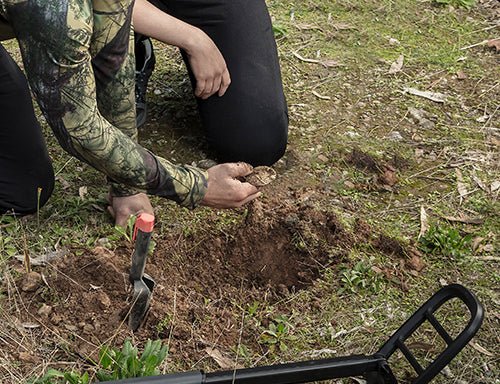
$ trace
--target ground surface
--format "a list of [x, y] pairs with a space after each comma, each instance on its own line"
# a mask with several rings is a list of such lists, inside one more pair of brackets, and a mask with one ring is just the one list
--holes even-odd
[[[169, 347], [169, 355], [162, 368], [164, 372], [203, 368], [212, 370], [359, 353], [371, 354], [424, 300], [443, 285], [460, 282], [476, 293], [487, 311], [481, 332], [436, 381], [498, 383], [499, 303], [498, 201], [499, 185], [499, 61], [495, 48], [481, 42], [498, 37], [499, 5], [494, 1], [482, 1], [470, 10], [439, 6], [427, 1], [273, 1], [269, 2], [277, 38], [290, 114], [290, 137], [287, 155], [275, 167], [278, 179], [263, 189], [264, 197], [245, 209], [229, 212], [200, 209], [190, 212], [156, 199], [155, 247], [146, 270], [157, 280], [151, 310], [143, 329], [132, 335], [125, 323], [129, 297], [128, 271], [132, 249], [129, 232], [113, 230], [106, 208], [102, 176], [63, 153], [47, 131], [48, 143], [57, 174], [56, 193], [38, 215], [21, 219], [0, 217], [1, 290], [0, 383], [22, 383], [39, 376], [49, 367], [93, 371], [92, 362], [102, 344], [120, 346], [127, 337], [140, 347], [148, 339], [162, 339]], [[203, 142], [189, 85], [177, 51], [157, 43], [157, 68], [149, 92], [150, 120], [140, 133], [144, 144], [174, 161], [192, 163], [210, 155]], [[424, 361], [437, 352], [440, 339], [426, 328], [411, 344]], [[465, 321], [457, 304], [442, 313], [452, 333]], [[21, 260], [28, 253], [35, 261], [44, 256], [55, 256], [44, 266], [33, 266], [34, 273], [27, 274]], [[444, 104], [407, 93], [405, 87], [447, 95]], [[411, 370], [398, 360], [393, 363], [399, 377], [406, 378]], [[7, 44], [15, 56], [17, 47]]]

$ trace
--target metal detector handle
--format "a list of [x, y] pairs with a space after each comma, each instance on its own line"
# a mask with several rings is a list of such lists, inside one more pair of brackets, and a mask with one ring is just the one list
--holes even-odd
[[147, 257], [148, 250], [152, 234], [155, 219], [153, 215], [145, 213], [141, 213], [137, 218], [134, 227], [133, 239], [135, 242], [134, 250], [132, 258], [131, 268], [129, 278], [132, 283], [135, 280], [141, 280], [144, 273]]
[[[412, 384], [422, 384], [427, 383], [433, 379], [467, 344], [477, 332], [481, 326], [484, 314], [483, 307], [475, 296], [464, 287], [458, 284], [453, 284], [443, 288], [436, 293], [411, 316], [392, 336], [381, 348], [376, 355], [380, 355], [387, 359], [398, 349], [402, 352], [405, 357], [419, 375]], [[447, 344], [446, 349], [425, 369], [421, 366], [408, 348], [404, 343], [425, 321], [428, 321], [435, 329]], [[443, 304], [454, 298], [458, 298], [467, 306], [470, 312], [471, 318], [465, 329], [454, 339], [448, 333], [438, 321], [434, 314]]]

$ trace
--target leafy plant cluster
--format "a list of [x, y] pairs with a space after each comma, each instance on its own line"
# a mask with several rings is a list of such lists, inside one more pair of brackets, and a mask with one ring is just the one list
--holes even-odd
[[431, 254], [439, 254], [449, 256], [455, 259], [464, 259], [471, 251], [472, 235], [469, 234], [464, 236], [461, 235], [458, 229], [452, 227], [446, 226], [432, 225], [423, 237], [421, 237], [419, 246], [422, 251]]
[[370, 265], [369, 265], [363, 261], [359, 261], [353, 268], [344, 267], [340, 272], [341, 292], [356, 293], [363, 291], [366, 291], [376, 293], [380, 292], [383, 286], [383, 279], [377, 274], [373, 270]]
[[269, 324], [268, 329], [264, 330], [260, 336], [259, 341], [260, 344], [267, 345], [269, 349], [273, 351], [278, 347], [280, 351], [284, 351], [288, 349], [286, 342], [288, 340], [292, 340], [295, 338], [290, 334], [291, 328], [288, 317], [281, 315], [272, 320]]
[[[138, 349], [127, 340], [121, 350], [116, 348], [105, 346], [99, 352], [99, 369], [96, 375], [101, 382], [131, 378], [153, 376], [160, 374], [159, 368], [160, 364], [164, 361], [168, 353], [167, 346], [162, 345], [161, 340], [151, 341], [150, 339], [146, 344], [143, 353], [139, 356]], [[76, 372], [64, 372], [54, 369], [49, 369], [43, 377], [33, 382], [33, 384], [90, 384], [90, 377], [87, 372], [80, 374]]]

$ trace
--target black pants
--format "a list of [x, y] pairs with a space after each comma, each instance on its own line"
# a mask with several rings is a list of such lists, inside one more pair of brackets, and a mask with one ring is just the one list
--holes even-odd
[[[159, 8], [173, 16], [201, 29], [211, 37], [225, 58], [231, 78], [231, 85], [223, 97], [213, 96], [206, 100], [197, 99], [203, 127], [206, 133], [209, 146], [216, 152], [219, 161], [227, 162], [238, 161], [246, 161], [253, 165], [271, 165], [283, 156], [287, 143], [288, 125], [287, 107], [283, 91], [276, 45], [269, 14], [264, 0], [150, 0]], [[192, 80], [192, 74], [186, 61]]]
[[[163, 0], [157, 5], [174, 16], [201, 28], [215, 41], [225, 58], [231, 75], [232, 83], [225, 95], [220, 98], [216, 96], [199, 102], [200, 113], [210, 146], [218, 153], [220, 161], [246, 161], [254, 165], [272, 164], [282, 156], [286, 148], [288, 120], [285, 99], [283, 93], [277, 53], [271, 23], [264, 0]], [[53, 170], [40, 129], [35, 117], [26, 80], [20, 70], [0, 44], [0, 213], [12, 210], [22, 214], [34, 212], [48, 200], [54, 185]]]
[[34, 113], [31, 97], [25, 77], [0, 43], [0, 214], [11, 210], [16, 213], [25, 214], [36, 212], [37, 208], [45, 203], [51, 194], [54, 186], [54, 176], [53, 171], [41, 130]]

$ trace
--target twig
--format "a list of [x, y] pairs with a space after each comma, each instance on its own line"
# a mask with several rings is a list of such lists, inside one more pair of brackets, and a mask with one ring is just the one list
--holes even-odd
[[500, 38], [493, 38], [495, 39], [490, 39], [484, 40], [478, 43], [473, 44], [465, 47], [460, 48], [460, 50], [465, 50], [479, 46], [481, 46], [486, 45], [489, 41], [496, 40], [500, 39]]
[[301, 61], [309, 63], [316, 63], [314, 64], [320, 63], [320, 60], [314, 59], [305, 58], [298, 53], [299, 52], [293, 51], [292, 54]]

